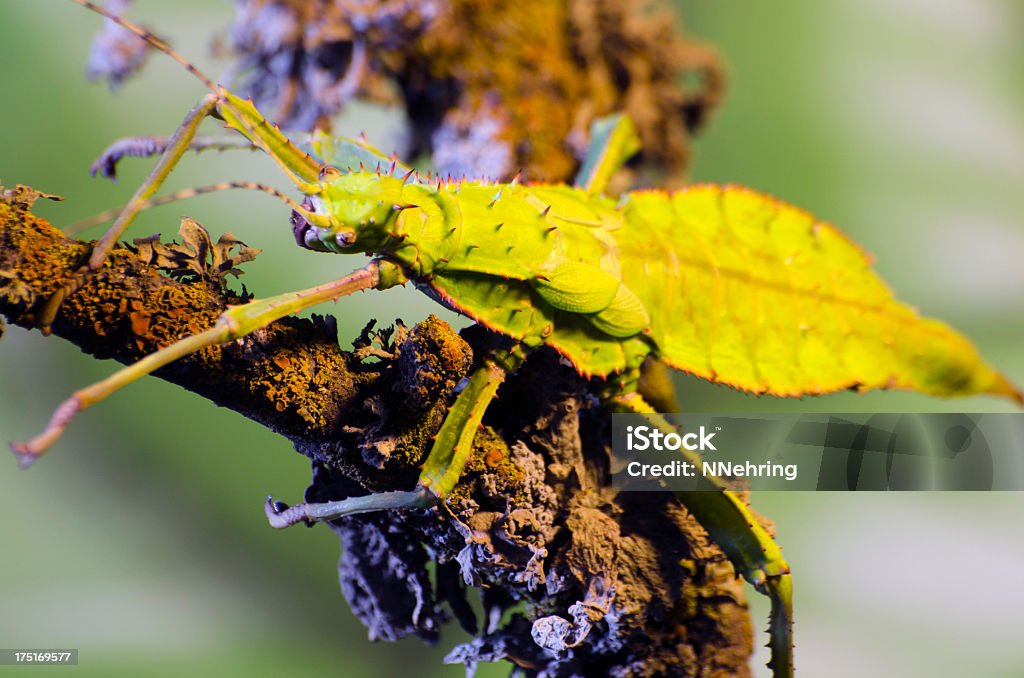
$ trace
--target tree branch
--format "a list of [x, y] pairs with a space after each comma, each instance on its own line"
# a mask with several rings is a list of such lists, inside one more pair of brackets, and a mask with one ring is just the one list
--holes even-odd
[[[633, 675], [747, 675], [752, 636], [741, 585], [724, 556], [702, 529], [670, 495], [613, 492], [608, 486], [608, 417], [577, 374], [550, 352], [539, 352], [505, 383], [476, 439], [474, 453], [462, 481], [445, 506], [436, 509], [355, 516], [330, 524], [345, 546], [339, 568], [343, 591], [373, 637], [393, 640], [411, 633], [432, 642], [450, 614], [477, 638], [452, 652], [448, 660], [468, 664], [505, 659], [531, 671], [602, 673], [625, 670]], [[365, 348], [349, 354], [337, 346], [333, 320], [287, 318], [228, 345], [209, 349], [161, 369], [157, 375], [271, 428], [316, 462], [307, 501], [333, 500], [372, 490], [410, 488], [455, 384], [469, 369], [472, 353], [503, 339], [474, 327], [464, 333], [469, 344], [436, 318], [407, 331], [363, 335]], [[208, 328], [226, 305], [245, 301], [214, 280], [174, 280], [124, 246], [80, 291], [66, 300], [53, 332], [96, 356], [130, 362], [182, 336]], [[39, 193], [19, 185], [0, 199], [0, 313], [16, 326], [32, 327], [31, 313], [89, 254], [89, 244], [67, 238], [29, 210]], [[480, 586], [487, 620], [516, 608], [507, 624], [478, 623], [466, 597], [468, 586]], [[426, 561], [437, 561], [436, 582], [427, 575]], [[377, 362], [364, 362], [358, 355], [376, 355]]]

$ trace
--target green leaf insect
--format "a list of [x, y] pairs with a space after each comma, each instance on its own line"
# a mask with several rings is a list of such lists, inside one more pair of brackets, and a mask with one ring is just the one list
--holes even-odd
[[[616, 199], [601, 195], [610, 177], [638, 147], [631, 122], [622, 116], [599, 121], [592, 132], [593, 147], [575, 185], [534, 185], [470, 180], [429, 182], [361, 141], [313, 136], [309, 154], [268, 123], [255, 106], [218, 86], [152, 35], [84, 0], [74, 1], [124, 26], [182, 64], [211, 90], [163, 146], [156, 166], [96, 246], [90, 260], [37, 316], [45, 332], [66, 297], [100, 266], [139, 210], [167, 199], [151, 198], [186, 150], [204, 145], [195, 137], [201, 120], [215, 115], [271, 157], [304, 196], [302, 204], [269, 187], [242, 181], [199, 189], [252, 188], [271, 193], [291, 205], [297, 243], [314, 251], [373, 254], [370, 264], [334, 282], [229, 308], [211, 330], [186, 338], [78, 392], [59, 407], [40, 436], [12, 446], [23, 467], [31, 464], [57, 440], [73, 416], [131, 381], [205, 347], [234, 340], [289, 314], [365, 289], [383, 289], [410, 282], [442, 304], [513, 340], [512, 348], [488, 355], [450, 406], [414, 489], [290, 507], [268, 500], [265, 513], [275, 528], [383, 509], [431, 507], [444, 501], [459, 480], [483, 415], [505, 377], [535, 349], [554, 348], [584, 376], [606, 378], [612, 409], [643, 414], [656, 423], [665, 424], [637, 391], [641, 365], [651, 356], [677, 369], [750, 392], [792, 397], [846, 389], [903, 388], [941, 397], [988, 393], [1024, 401], [1021, 391], [985, 363], [970, 343], [951, 329], [899, 303], [870, 268], [870, 259], [835, 228], [775, 199], [738, 186], [697, 185], [675, 192], [637, 191]], [[737, 572], [771, 598], [770, 667], [776, 677], [793, 675], [791, 571], [778, 547], [743, 502], [720, 481], [709, 479], [715, 491], [679, 493], [679, 498], [731, 560]]]

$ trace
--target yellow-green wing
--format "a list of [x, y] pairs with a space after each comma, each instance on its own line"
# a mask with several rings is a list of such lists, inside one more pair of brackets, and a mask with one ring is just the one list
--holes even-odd
[[988, 393], [1021, 399], [1020, 391], [985, 363], [971, 343], [943, 323], [920, 317], [913, 309], [900, 303], [871, 269], [869, 257], [831, 225], [819, 222], [807, 213], [768, 196], [741, 187], [700, 185], [672, 194], [654, 191], [633, 193], [623, 208], [626, 226], [616, 233], [624, 282], [638, 295], [651, 316], [650, 334], [665, 361], [676, 368], [748, 391], [784, 396], [823, 393], [848, 388], [903, 388], [940, 396]]

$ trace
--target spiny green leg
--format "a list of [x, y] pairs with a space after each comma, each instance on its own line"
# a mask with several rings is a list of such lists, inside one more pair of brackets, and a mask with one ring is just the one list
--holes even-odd
[[387, 262], [373, 261], [366, 266], [341, 279], [315, 287], [271, 297], [232, 307], [222, 313], [213, 327], [206, 331], [180, 340], [122, 369], [105, 379], [76, 392], [56, 409], [44, 431], [26, 443], [11, 443], [11, 449], [19, 459], [19, 465], [23, 468], [30, 466], [59, 438], [72, 419], [79, 411], [97, 403], [131, 382], [172, 362], [208, 347], [238, 339], [283, 317], [320, 303], [370, 288], [383, 289], [405, 281], [397, 267]]
[[575, 185], [595, 195], [605, 192], [612, 176], [636, 153], [640, 150], [640, 144], [635, 125], [629, 116], [621, 113], [594, 120], [591, 126], [590, 143], [586, 157], [574, 181]]
[[[789, 566], [784, 559], [780, 548], [760, 524], [747, 506], [719, 478], [711, 477], [704, 479], [710, 486], [707, 491], [679, 492], [677, 496], [729, 558], [738, 572], [759, 591], [768, 596], [771, 602], [771, 615], [769, 628], [771, 656], [768, 666], [776, 678], [793, 676], [792, 607], [792, 583]], [[640, 414], [661, 430], [673, 430], [672, 426], [636, 393], [629, 393], [612, 398], [613, 406], [620, 410]], [[700, 457], [691, 451], [682, 450], [688, 462], [700, 464]]]
[[193, 139], [202, 120], [215, 111], [219, 98], [212, 93], [205, 95], [198, 105], [190, 111], [168, 142], [167, 146], [154, 168], [137, 190], [118, 218], [96, 244], [86, 265], [77, 270], [70, 279], [47, 300], [37, 317], [36, 322], [44, 334], [49, 334], [50, 328], [64, 299], [82, 287], [89, 276], [103, 265], [118, 240], [134, 219], [143, 204], [155, 193], [188, 148]]
[[[405, 174], [411, 170], [409, 166], [375, 148], [365, 140], [331, 136], [317, 129], [300, 146], [313, 154], [314, 158], [341, 170], [354, 169], [362, 166], [368, 170], [379, 168], [383, 171], [390, 170], [392, 174]], [[146, 158], [163, 153], [171, 141], [168, 137], [137, 136], [119, 139], [108, 146], [90, 166], [90, 175], [98, 174], [116, 181], [116, 169], [121, 160], [126, 157]], [[212, 149], [220, 151], [235, 150], [263, 151], [261, 146], [252, 142], [243, 136], [225, 137], [195, 136], [188, 145], [188, 151], [199, 152]], [[299, 175], [314, 180], [316, 176], [304, 172]], [[256, 134], [251, 125], [248, 132]]]
[[302, 522], [309, 524], [355, 514], [395, 508], [424, 508], [441, 502], [454, 488], [466, 465], [472, 450], [472, 443], [486, 410], [508, 372], [516, 369], [523, 361], [519, 353], [503, 352], [485, 358], [484, 363], [469, 377], [468, 382], [451, 407], [435, 439], [415, 488], [410, 491], [387, 492], [323, 503], [304, 503], [289, 507], [268, 497], [265, 509], [270, 526], [280, 529]]
[[746, 505], [731, 490], [682, 492], [677, 494], [682, 504], [689, 510], [726, 554], [742, 576], [763, 594], [768, 596], [771, 603], [771, 613], [769, 627], [771, 656], [768, 665], [775, 678], [793, 677], [792, 596], [792, 580], [788, 563], [783, 558], [781, 550], [756, 519]]

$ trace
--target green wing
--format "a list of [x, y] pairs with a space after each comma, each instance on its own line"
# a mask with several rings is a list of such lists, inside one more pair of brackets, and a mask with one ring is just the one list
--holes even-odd
[[830, 392], [846, 388], [901, 387], [940, 396], [988, 393], [1020, 398], [1020, 393], [1001, 375], [991, 369], [967, 340], [942, 323], [921, 317], [912, 309], [898, 302], [870, 267], [870, 258], [836, 229], [783, 202], [744, 188], [701, 185], [671, 195], [654, 191], [633, 193], [623, 209], [627, 226], [617, 233], [624, 282], [637, 293], [651, 315], [651, 335], [662, 357], [673, 367], [745, 390], [783, 396]]

